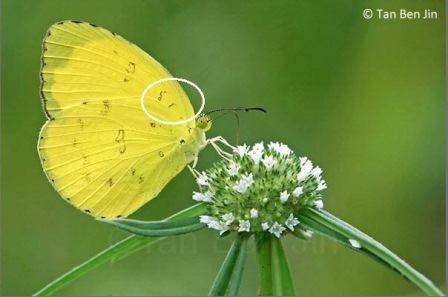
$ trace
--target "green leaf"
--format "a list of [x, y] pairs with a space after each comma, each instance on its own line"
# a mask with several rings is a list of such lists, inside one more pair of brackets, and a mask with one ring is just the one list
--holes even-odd
[[273, 292], [275, 296], [295, 296], [295, 290], [294, 286], [287, 257], [286, 256], [280, 239], [275, 237], [271, 236], [271, 246], [272, 266], [273, 288]]
[[[374, 254], [364, 248], [356, 248], [352, 246], [349, 242], [349, 238], [329, 228], [322, 224], [302, 215], [298, 215], [297, 217], [300, 221], [301, 225], [317, 234], [321, 235], [337, 242], [366, 256], [367, 256], [390, 269], [391, 269], [399, 273], [399, 271], [397, 270], [388, 263]], [[403, 275], [400, 273], [401, 277]]]
[[247, 251], [247, 239], [243, 238], [238, 256], [236, 260], [236, 263], [232, 274], [229, 282], [226, 294], [228, 296], [236, 296], [238, 293], [240, 286], [246, 259]]
[[424, 291], [427, 295], [434, 296], [444, 296], [443, 292], [438, 289], [432, 282], [384, 246], [378, 242], [347, 223], [325, 211], [308, 208], [300, 210], [301, 218], [305, 217], [338, 233], [348, 239], [354, 239], [361, 244], [361, 249], [370, 253], [382, 261], [388, 264], [388, 266], [396, 270], [413, 283]]
[[220, 269], [210, 291], [208, 295], [211, 296], [236, 296], [239, 289], [246, 258], [247, 250], [247, 235], [239, 233], [236, 237], [230, 248], [228, 253]]
[[[113, 259], [116, 261], [136, 252], [142, 248], [164, 239], [163, 237], [144, 237], [135, 235], [131, 235], [125, 239], [111, 246], [85, 262], [69, 271], [52, 282], [34, 294], [34, 296], [47, 296], [55, 292], [63, 287], [101, 264]], [[206, 204], [201, 203], [183, 210], [167, 218], [167, 220], [175, 220], [199, 215], [205, 213], [206, 209]]]
[[160, 237], [177, 235], [184, 234], [196, 231], [206, 227], [206, 225], [199, 222], [199, 216], [195, 216], [189, 218], [167, 221], [168, 220], [158, 221], [143, 221], [127, 219], [106, 220], [102, 219], [98, 221], [100, 221], [114, 226], [124, 230], [138, 235], [154, 237]]

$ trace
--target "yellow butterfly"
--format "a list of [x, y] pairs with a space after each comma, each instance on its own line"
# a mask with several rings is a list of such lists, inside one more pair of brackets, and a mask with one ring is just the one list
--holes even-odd
[[[188, 163], [195, 161], [200, 150], [208, 143], [204, 132], [211, 128], [211, 120], [204, 115], [186, 123], [178, 125], [161, 124], [145, 115], [140, 104], [140, 97], [147, 86], [159, 79], [172, 77], [166, 69], [140, 48], [112, 32], [92, 24], [78, 21], [63, 21], [50, 26], [43, 43], [41, 78], [41, 95], [47, 120], [40, 133], [38, 149], [44, 171], [54, 187], [63, 198], [79, 209], [95, 217], [112, 219], [127, 216], [155, 197], [173, 177], [177, 175]], [[194, 116], [193, 108], [187, 96], [176, 80], [155, 85], [146, 95], [145, 107], [154, 116], [165, 121], [181, 121]]]

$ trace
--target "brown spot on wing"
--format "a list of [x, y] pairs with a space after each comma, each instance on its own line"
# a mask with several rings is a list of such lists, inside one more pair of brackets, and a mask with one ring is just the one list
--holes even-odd
[[163, 94], [168, 93], [166, 91], [162, 91], [159, 93], [158, 100], [159, 101], [161, 101], [163, 98]]
[[115, 139], [116, 142], [120, 142], [124, 141], [124, 136], [125, 132], [124, 129], [119, 129], [118, 132], [118, 134], [116, 138]]
[[126, 145], [124, 139], [125, 133], [124, 129], [120, 129], [119, 128], [117, 138], [116, 136], [115, 140], [119, 145], [119, 152], [120, 154], [124, 154], [126, 150]]
[[128, 64], [127, 69], [126, 67], [126, 72], [130, 73], [130, 74], [135, 72], [135, 68], [136, 64], [134, 62], [130, 61]]

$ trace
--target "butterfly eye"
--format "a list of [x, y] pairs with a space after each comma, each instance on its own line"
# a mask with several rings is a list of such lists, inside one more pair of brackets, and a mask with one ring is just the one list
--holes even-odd
[[212, 125], [212, 121], [210, 117], [208, 115], [202, 114], [201, 115], [200, 114], [196, 120], [196, 124], [198, 128], [204, 131], [204, 132], [209, 130], [210, 129]]

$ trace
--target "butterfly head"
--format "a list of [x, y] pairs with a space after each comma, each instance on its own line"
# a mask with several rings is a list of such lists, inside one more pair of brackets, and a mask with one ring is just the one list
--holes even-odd
[[212, 121], [209, 115], [205, 114], [200, 114], [196, 119], [196, 126], [204, 132], [209, 131], [212, 125]]

